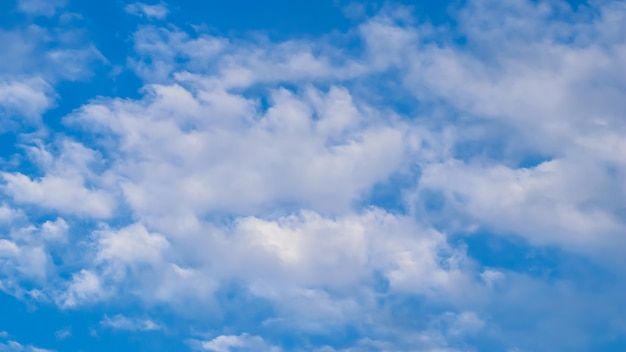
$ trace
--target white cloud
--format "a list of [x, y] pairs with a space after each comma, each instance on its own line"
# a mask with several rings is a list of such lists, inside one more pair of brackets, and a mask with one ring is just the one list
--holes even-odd
[[52, 242], [59, 242], [63, 243], [67, 242], [67, 238], [68, 234], [69, 226], [65, 220], [61, 218], [57, 218], [56, 220], [52, 221], [49, 220], [44, 222], [41, 226], [41, 235], [44, 240]]
[[278, 352], [283, 350], [276, 346], [273, 346], [265, 342], [264, 339], [258, 336], [254, 336], [247, 334], [243, 334], [239, 335], [224, 335], [218, 336], [208, 341], [203, 341], [195, 340], [190, 344], [200, 350], [215, 352], [244, 351], [259, 351]]
[[[4, 239], [0, 239], [0, 263], [2, 263], [2, 272], [9, 277], [16, 277], [19, 279], [34, 280], [40, 282], [46, 278], [48, 267], [48, 258], [46, 250], [43, 246], [38, 244], [28, 245], [21, 245], [13, 241]], [[11, 283], [10, 278], [7, 283]]]
[[56, 14], [58, 10], [66, 5], [66, 0], [18, 0], [18, 9], [23, 12], [31, 15], [51, 17]]
[[16, 341], [10, 340], [6, 342], [0, 342], [0, 352], [55, 352], [52, 350], [35, 347], [31, 345], [24, 345]]
[[443, 191], [447, 201], [456, 211], [469, 214], [474, 221], [494, 228], [499, 232], [508, 233], [513, 232], [521, 235], [538, 245], [557, 245], [570, 250], [607, 257], [623, 239], [621, 235], [626, 227], [613, 212], [611, 198], [618, 195], [606, 189], [613, 182], [605, 172], [597, 167], [582, 167], [582, 163], [571, 163], [565, 160], [551, 160], [529, 169], [512, 169], [501, 165], [493, 166], [469, 165], [458, 162], [454, 162], [426, 167], [419, 186], [425, 189], [434, 189]]
[[49, 64], [56, 68], [56, 75], [61, 79], [73, 81], [87, 80], [93, 76], [93, 64], [98, 62], [103, 63], [107, 62], [106, 58], [102, 55], [98, 49], [91, 45], [84, 48], [71, 49], [67, 48], [48, 51], [46, 54]]
[[64, 340], [72, 336], [72, 330], [69, 328], [65, 328], [55, 332], [55, 338], [60, 341], [60, 340]]
[[5, 257], [14, 256], [15, 256], [19, 254], [19, 248], [13, 242], [3, 239], [1, 240], [0, 241], [0, 254]]
[[161, 20], [166, 18], [169, 12], [166, 6], [163, 4], [150, 5], [142, 3], [136, 2], [138, 3], [129, 4], [124, 8], [127, 13], [135, 15], [140, 15], [144, 16], [148, 18], [153, 18]]
[[506, 279], [506, 275], [502, 272], [498, 270], [494, 269], [485, 269], [480, 275], [481, 278], [485, 283], [488, 287], [493, 287], [501, 281]]
[[276, 43], [265, 40], [258, 44], [258, 38], [248, 41], [241, 42], [206, 34], [200, 31], [195, 39], [181, 30], [160, 28], [153, 26], [140, 27], [134, 36], [135, 51], [139, 57], [131, 61], [131, 68], [148, 83], [171, 83], [176, 75], [185, 75], [189, 72], [200, 74], [203, 81], [213, 87], [225, 89], [236, 88], [246, 88], [259, 83], [276, 83], [287, 82], [300, 83], [323, 82], [335, 82], [354, 77], [367, 72], [368, 66], [339, 54], [336, 48], [329, 47], [321, 43], [293, 40]]
[[115, 161], [116, 173], [123, 177], [120, 183], [128, 204], [141, 216], [159, 216], [163, 214], [192, 212], [199, 215], [213, 212], [254, 213], [272, 204], [293, 203], [318, 209], [345, 210], [373, 185], [384, 180], [405, 161], [408, 147], [404, 144], [405, 126], [383, 123], [378, 116], [368, 114], [368, 110], [355, 105], [347, 91], [337, 86], [324, 93], [311, 88], [298, 95], [282, 89], [272, 92], [273, 105], [265, 112], [258, 111], [256, 102], [222, 90], [186, 89], [179, 85], [167, 86], [151, 86], [152, 95], [139, 102], [116, 100], [87, 105], [70, 120], [94, 130], [100, 130], [120, 140], [117, 154], [123, 152], [123, 157]]
[[[58, 219], [0, 240], [2, 275], [44, 277], [50, 273], [47, 246], [67, 240], [72, 218], [101, 222], [81, 244], [82, 268], [68, 281], [58, 280], [41, 290], [66, 309], [103, 301], [169, 305], [176, 312], [220, 320], [220, 293], [235, 283], [247, 300], [270, 305], [273, 314], [258, 324], [274, 331], [292, 329], [324, 335], [351, 326], [370, 335], [345, 350], [467, 350], [467, 336], [501, 340], [504, 347], [527, 346], [531, 350], [560, 350], [563, 345], [538, 346], [531, 335], [544, 336], [539, 328], [563, 326], [564, 335], [589, 338], [594, 316], [619, 316], [605, 308], [617, 300], [610, 293], [572, 288], [572, 273], [557, 278], [535, 277], [498, 267], [480, 268], [445, 231], [471, 233], [476, 229], [527, 239], [531, 247], [554, 248], [561, 254], [608, 265], [618, 278], [611, 288], [620, 287], [624, 224], [626, 134], [624, 93], [622, 19], [624, 8], [608, 5], [573, 24], [558, 20], [557, 14], [570, 17], [565, 7], [520, 1], [505, 4], [489, 0], [471, 2], [460, 14], [457, 30], [412, 24], [406, 9], [388, 10], [362, 24], [355, 32], [366, 46], [355, 58], [324, 41], [238, 41], [199, 33], [195, 38], [175, 28], [141, 27], [134, 37], [136, 55], [128, 63], [146, 82], [141, 99], [96, 98], [64, 119], [69, 129], [80, 128], [86, 137], [79, 143], [58, 135], [54, 141], [37, 141], [26, 150], [36, 172], [2, 172], [2, 191], [9, 197], [0, 209], [0, 218], [10, 225], [21, 206], [41, 208]], [[403, 171], [416, 183], [403, 192], [410, 213], [403, 215], [364, 205], [373, 189]], [[273, 349], [257, 331], [235, 336], [225, 328], [222, 336], [191, 342], [192, 347], [212, 351]], [[136, 331], [162, 329], [156, 321], [118, 316], [104, 318], [102, 326]], [[397, 98], [418, 106], [410, 117], [394, 111]], [[433, 194], [442, 195], [440, 207], [428, 203]], [[126, 8], [150, 16], [139, 3]], [[23, 240], [37, 232], [44, 242]], [[534, 157], [542, 160], [534, 165], [523, 165]], [[417, 323], [406, 316], [428, 317]], [[593, 308], [600, 312], [583, 320]], [[529, 330], [522, 335], [515, 323]], [[550, 315], [566, 312], [562, 319]]]
[[60, 305], [65, 308], [72, 308], [84, 303], [100, 301], [110, 294], [103, 288], [100, 278], [91, 271], [84, 269], [73, 275], [68, 287], [66, 291], [60, 294], [57, 299], [58, 299]]
[[0, 224], [4, 225], [5, 224], [9, 224], [13, 221], [19, 218], [24, 216], [24, 214], [18, 209], [14, 209], [8, 205], [7, 204], [4, 204], [0, 205]]
[[[491, 1], [472, 1], [461, 12], [459, 27], [468, 40], [462, 45], [447, 43], [429, 44], [414, 38], [413, 43], [382, 52], [406, 63], [388, 63], [405, 72], [404, 85], [416, 97], [445, 111], [441, 140], [450, 148], [436, 160], [419, 160], [423, 173], [412, 202], [424, 205], [429, 190], [439, 192], [445, 199], [444, 208], [434, 211], [433, 220], [455, 218], [445, 222], [449, 230], [457, 231], [459, 222], [465, 227], [462, 231], [477, 227], [525, 237], [535, 245], [555, 245], [566, 250], [593, 256], [595, 260], [614, 263], [620, 256], [614, 249], [624, 247], [624, 209], [621, 201], [626, 195], [622, 178], [626, 173], [625, 144], [616, 136], [626, 133], [626, 125], [622, 117], [625, 106], [623, 98], [625, 77], [622, 73], [624, 39], [610, 34], [619, 26], [612, 18], [622, 18], [626, 11], [612, 2], [594, 15], [581, 8], [579, 15], [573, 15], [567, 5], [519, 1], [508, 4]], [[374, 42], [368, 44], [374, 50], [388, 31], [401, 31], [405, 37], [415, 34], [415, 29], [379, 21], [364, 27]], [[528, 156], [539, 156], [545, 160], [538, 165], [519, 167]], [[420, 35], [433, 40], [433, 30], [417, 28]], [[590, 16], [591, 22], [578, 17], [574, 22], [567, 22], [575, 16]], [[563, 16], [563, 21], [550, 16]]]
[[392, 66], [404, 66], [408, 64], [405, 52], [409, 49], [414, 49], [419, 40], [419, 33], [414, 28], [410, 27], [398, 26], [395, 19], [401, 18], [408, 15], [405, 9], [400, 8], [394, 13], [382, 13], [362, 24], [359, 29], [366, 45], [369, 64], [373, 69], [383, 71]]
[[105, 218], [111, 216], [112, 212], [113, 202], [110, 194], [105, 192], [96, 190], [92, 191], [85, 187], [82, 183], [80, 179], [70, 179], [54, 176], [47, 176], [39, 180], [34, 180], [25, 175], [17, 173], [16, 174], [2, 173], [1, 175], [6, 183], [4, 187], [6, 192], [11, 195], [16, 201], [26, 203], [32, 203], [67, 214], [73, 214], [77, 215], [82, 214]]
[[99, 251], [96, 260], [100, 261], [107, 260], [118, 260], [126, 263], [141, 262], [153, 263], [160, 260], [161, 252], [168, 247], [168, 242], [163, 236], [156, 234], [150, 234], [141, 224], [134, 224], [117, 232], [106, 230], [99, 232]]
[[[94, 151], [85, 147], [81, 144], [70, 141], [63, 141], [59, 155], [54, 156], [47, 149], [37, 146], [33, 146], [28, 149], [32, 157], [46, 173], [43, 177], [33, 178], [18, 172], [12, 173], [4, 172], [0, 173], [0, 177], [6, 183], [0, 187], [17, 202], [33, 204], [66, 214], [82, 215], [100, 218], [106, 218], [112, 216], [115, 206], [115, 199], [110, 192], [95, 187], [88, 181], [93, 181], [98, 183], [107, 182], [101, 175], [96, 175], [91, 169], [92, 165], [97, 165], [101, 160], [100, 156]], [[106, 188], [106, 183], [101, 186]]]
[[[49, 301], [50, 291], [55, 289], [54, 284], [57, 280], [58, 271], [52, 257], [57, 255], [57, 258], [70, 252], [66, 247], [70, 226], [61, 218], [46, 221], [39, 225], [32, 225], [27, 216], [23, 215], [7, 225], [0, 234], [0, 290], [21, 299], [29, 298], [38, 301]], [[28, 286], [26, 290], [22, 285]]]
[[162, 325], [150, 319], [133, 319], [126, 317], [122, 315], [116, 315], [112, 317], [106, 316], [100, 323], [101, 326], [117, 330], [140, 331], [155, 331], [164, 329]]
[[19, 122], [29, 124], [38, 124], [42, 113], [51, 107], [54, 101], [52, 94], [52, 90], [49, 84], [39, 77], [22, 80], [15, 80], [5, 81], [0, 75], [0, 117], [7, 123], [12, 120], [16, 120]]
[[[26, 26], [19, 26], [8, 29], [0, 29], [0, 40], [4, 44], [0, 49], [0, 54], [4, 59], [0, 64], [0, 80], [3, 84], [21, 82], [34, 88], [40, 88], [48, 85], [52, 86], [62, 80], [82, 80], [91, 77], [95, 62], [106, 63], [107, 61], [94, 45], [87, 41], [85, 29], [75, 25], [55, 26], [45, 27], [33, 24]], [[51, 42], [57, 43], [53, 47], [49, 46]], [[55, 97], [54, 94], [47, 94], [51, 97]], [[46, 90], [46, 94], [52, 91]]]
[[[41, 115], [55, 106], [58, 99], [55, 89], [56, 84], [64, 80], [84, 80], [92, 76], [95, 62], [106, 63], [106, 59], [95, 47], [87, 42], [84, 30], [73, 24], [66, 23], [57, 25], [52, 22], [45, 26], [33, 23], [35, 19], [28, 15], [25, 22], [19, 20], [0, 30], [0, 55], [3, 59], [0, 65], [0, 133], [11, 131], [17, 132], [35, 127], [45, 134], [46, 127], [42, 124]], [[16, 0], [17, 10], [33, 16], [54, 16], [60, 8], [65, 6], [66, 1], [62, 0]]]
[[[355, 319], [376, 306], [370, 286], [377, 272], [389, 285], [390, 293], [413, 294], [448, 301], [470, 284], [465, 271], [464, 254], [448, 246], [442, 234], [422, 229], [409, 218], [397, 217], [379, 210], [372, 210], [360, 215], [353, 215], [332, 219], [310, 212], [267, 220], [254, 217], [240, 218], [230, 229], [218, 228], [203, 222], [191, 223], [183, 227], [169, 228], [167, 241], [159, 235], [149, 232], [141, 224], [115, 231], [107, 229], [96, 233], [100, 243], [94, 268], [88, 273], [77, 274], [65, 299], [67, 307], [100, 299], [107, 300], [113, 297], [102, 292], [122, 292], [130, 299], [137, 297], [148, 302], [165, 302], [180, 310], [197, 310], [218, 309], [213, 296], [220, 286], [232, 280], [243, 283], [254, 297], [272, 302], [281, 319], [270, 323], [274, 326], [295, 326], [312, 331], [327, 331]], [[173, 223], [178, 220], [173, 216], [166, 220]], [[358, 287], [359, 295], [350, 294]], [[85, 290], [93, 293], [81, 294]]]
[[477, 334], [482, 329], [485, 327], [486, 323], [481, 319], [473, 312], [462, 312], [454, 317], [454, 319], [450, 325], [448, 333], [455, 336], [468, 334], [473, 335]]

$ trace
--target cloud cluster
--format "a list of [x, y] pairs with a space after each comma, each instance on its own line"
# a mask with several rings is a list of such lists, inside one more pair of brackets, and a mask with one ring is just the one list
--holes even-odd
[[60, 97], [55, 90], [55, 85], [68, 81], [83, 81], [93, 77], [93, 68], [107, 60], [85, 37], [85, 32], [80, 23], [74, 23], [68, 19], [57, 15], [57, 10], [65, 6], [65, 1], [20, 0], [17, 9], [31, 15], [37, 16], [41, 15], [50, 17], [51, 26], [43, 26], [35, 24], [18, 24], [12, 29], [0, 28], [0, 54], [3, 58], [0, 67], [0, 133], [17, 133], [34, 128], [41, 130], [46, 128], [41, 121], [42, 115], [56, 106]]
[[[329, 38], [316, 40], [258, 41], [184, 32], [173, 25], [139, 27], [127, 67], [145, 82], [141, 98], [97, 97], [62, 119], [69, 133], [30, 137], [15, 167], [1, 171], [0, 244], [0, 290], [11, 294], [56, 304], [64, 310], [102, 303], [163, 307], [181, 317], [209, 316], [202, 325], [219, 333], [188, 339], [190, 348], [207, 351], [282, 350], [280, 336], [289, 336], [300, 348], [323, 351], [414, 350], [581, 350], [605, 345], [592, 333], [601, 327], [612, 337], [624, 332], [624, 307], [610, 308], [626, 285], [621, 254], [626, 246], [626, 139], [626, 94], [624, 22], [626, 6], [621, 0], [573, 8], [560, 2], [473, 0], [456, 13], [457, 25], [451, 28], [415, 23], [406, 7], [388, 7], [339, 39], [359, 40], [358, 48], [347, 54]], [[483, 232], [520, 240], [537, 249], [554, 249], [566, 264], [584, 262], [613, 279], [609, 289], [578, 286], [576, 269], [549, 278], [486, 263], [470, 255], [464, 240]], [[0, 81], [0, 114], [34, 120], [52, 105], [53, 87], [42, 78]], [[104, 327], [133, 331], [159, 331], [167, 328], [155, 321], [117, 315], [101, 320]], [[126, 12], [166, 20], [166, 6], [127, 5]], [[377, 187], [393, 188], [401, 212], [375, 202]], [[329, 342], [317, 343], [301, 335], [327, 336]], [[80, 70], [65, 74], [66, 79], [85, 76]], [[562, 340], [548, 336], [558, 326]], [[331, 340], [338, 331], [346, 338], [341, 342]], [[36, 216], [54, 217], [38, 225]], [[71, 239], [74, 248], [60, 248]], [[22, 289], [24, 281], [36, 289]], [[72, 259], [52, 261], [52, 256]]]

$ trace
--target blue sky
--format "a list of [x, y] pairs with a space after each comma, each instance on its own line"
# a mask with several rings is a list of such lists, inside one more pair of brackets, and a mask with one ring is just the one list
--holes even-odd
[[510, 351], [626, 351], [626, 115], [626, 1], [588, 1], [471, 0], [463, 1], [264, 1], [88, 2], [68, 0], [16, 0], [0, 4], [0, 352], [93, 351]]

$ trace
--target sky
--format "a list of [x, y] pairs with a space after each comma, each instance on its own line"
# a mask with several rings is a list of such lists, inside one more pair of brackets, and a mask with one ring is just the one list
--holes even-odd
[[306, 351], [329, 352], [394, 351], [626, 351], [626, 0], [596, 0], [310, 1], [264, 0], [136, 2], [130, 1], [8, 0], [0, 2], [0, 352], [197, 351]]

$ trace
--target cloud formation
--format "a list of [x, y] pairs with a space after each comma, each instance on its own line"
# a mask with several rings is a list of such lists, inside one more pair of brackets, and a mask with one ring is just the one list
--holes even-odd
[[[48, 126], [41, 116], [53, 107], [59, 82], [89, 79], [93, 61], [108, 62], [94, 44], [72, 43], [47, 52], [46, 66], [59, 68], [54, 75], [45, 70], [30, 76], [0, 74], [0, 117], [15, 124], [10, 129], [21, 136], [12, 155], [2, 156], [0, 179], [0, 290], [25, 301], [54, 306], [67, 313], [112, 306], [118, 314], [103, 313], [97, 326], [111, 330], [175, 334], [189, 349], [209, 351], [256, 350], [368, 351], [373, 350], [461, 351], [482, 350], [534, 351], [607, 349], [622, 344], [626, 313], [619, 294], [626, 288], [623, 253], [626, 243], [626, 143], [624, 50], [625, 2], [610, 1], [573, 7], [564, 2], [472, 0], [454, 12], [454, 26], [418, 22], [409, 8], [390, 4], [346, 32], [315, 38], [273, 40], [257, 33], [248, 37], [224, 36], [198, 26], [186, 31], [180, 24], [145, 24], [149, 19], [169, 20], [166, 5], [129, 4], [122, 10], [141, 16], [122, 70], [142, 82], [138, 96], [95, 95], [58, 118], [58, 127]], [[18, 343], [7, 342], [1, 348], [31, 351]], [[22, 134], [25, 125], [37, 130]], [[24, 53], [40, 45], [33, 41]]]

